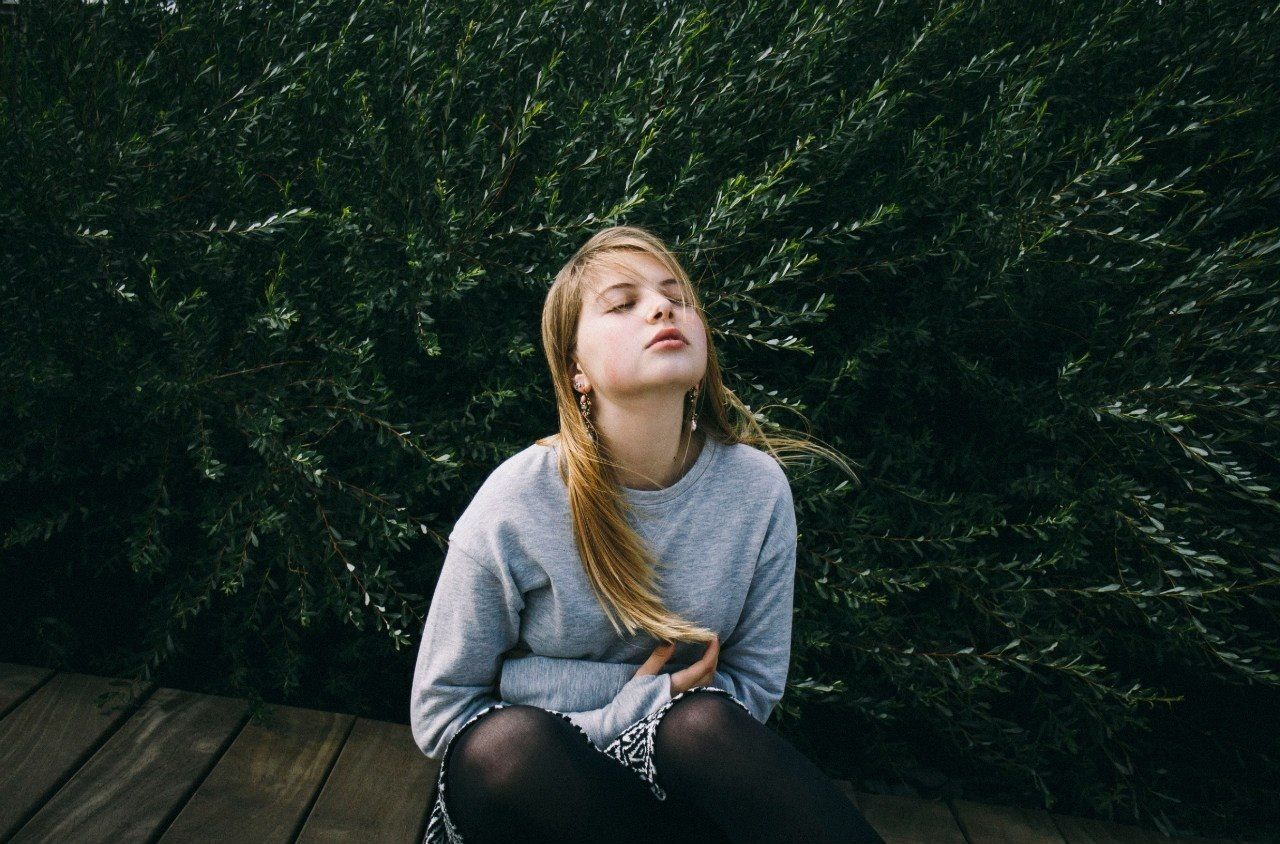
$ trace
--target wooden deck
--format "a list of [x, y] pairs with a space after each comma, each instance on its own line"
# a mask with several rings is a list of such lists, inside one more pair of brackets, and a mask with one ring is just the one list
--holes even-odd
[[[417, 844], [423, 836], [439, 767], [419, 752], [406, 725], [279, 705], [269, 723], [250, 721], [248, 701], [149, 686], [128, 701], [107, 678], [0, 663], [0, 841], [181, 841], [292, 842], [349, 841]], [[1170, 841], [1154, 832], [1033, 810], [858, 793], [842, 783], [862, 812], [888, 842], [1030, 842], [1034, 844]], [[117, 691], [116, 704], [103, 712], [97, 699], [109, 691]]]

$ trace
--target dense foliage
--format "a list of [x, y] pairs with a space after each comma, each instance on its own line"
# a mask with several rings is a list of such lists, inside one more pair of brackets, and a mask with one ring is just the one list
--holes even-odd
[[792, 476], [801, 531], [794, 654], [789, 689], [775, 723], [828, 769], [867, 790], [918, 790], [1197, 831], [1260, 835], [1276, 823], [1280, 567], [1280, 280], [1277, 5], [1195, 2], [993, 2], [529, 4], [312, 0], [288, 4], [20, 2], [0, 23], [0, 324], [3, 658], [403, 720], [417, 639], [451, 524], [491, 468], [555, 426], [538, 333], [540, 302], [557, 268], [599, 226], [623, 222], [650, 227], [676, 246], [704, 293], [729, 385], [768, 422], [808, 430], [857, 461], [861, 488], [821, 464]]

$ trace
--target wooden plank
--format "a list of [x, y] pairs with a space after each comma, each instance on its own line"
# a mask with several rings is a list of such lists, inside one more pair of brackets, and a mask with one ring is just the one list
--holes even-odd
[[1167, 842], [1173, 840], [1156, 832], [1129, 825], [1122, 825], [1089, 818], [1061, 815], [1053, 815], [1054, 820], [1068, 844], [1150, 844], [1150, 842]]
[[[0, 840], [13, 834], [82, 764], [123, 721], [150, 687], [143, 687], [137, 697], [128, 698], [128, 687], [112, 687], [112, 679], [71, 673], [57, 675], [41, 686], [0, 721]], [[98, 706], [98, 696], [117, 692]], [[29, 672], [28, 679], [41, 672]]]
[[38, 668], [10, 663], [0, 662], [0, 718], [6, 714], [54, 673], [53, 669]]
[[988, 805], [965, 800], [952, 800], [952, 807], [963, 833], [971, 844], [1060, 844], [1064, 844], [1064, 839], [1056, 827], [1050, 814], [1040, 809]]
[[274, 706], [265, 720], [250, 720], [160, 840], [169, 842], [212, 841], [292, 842], [319, 792], [354, 722], [354, 716], [285, 706]]
[[856, 792], [855, 803], [866, 819], [888, 844], [927, 842], [931, 844], [965, 844], [965, 839], [949, 807], [943, 801], [903, 796], [885, 795]]
[[1242, 839], [1212, 838], [1190, 836], [1168, 837], [1155, 830], [1149, 830], [1129, 825], [1116, 824], [1094, 819], [1054, 814], [1053, 819], [1070, 844], [1098, 842], [1102, 844], [1141, 842], [1168, 842], [1175, 841], [1181, 844], [1250, 844]]
[[439, 763], [424, 756], [416, 744], [408, 725], [358, 718], [299, 836], [298, 844], [317, 844], [321, 842], [389, 842], [408, 844], [422, 839], [433, 800]]
[[153, 837], [176, 812], [225, 747], [247, 715], [247, 701], [163, 688], [156, 690], [48, 802], [19, 831], [13, 841], [40, 841], [111, 842], [145, 840]]

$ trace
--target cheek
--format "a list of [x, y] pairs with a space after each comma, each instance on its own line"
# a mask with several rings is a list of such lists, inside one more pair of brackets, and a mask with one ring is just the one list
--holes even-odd
[[628, 364], [612, 351], [618, 347], [619, 343], [603, 325], [584, 326], [579, 336], [579, 348], [583, 359], [598, 380], [604, 383], [615, 383], [628, 377]]
[[609, 383], [616, 383], [626, 377], [627, 370], [624, 364], [615, 357], [606, 351], [603, 356], [600, 362], [600, 366], [603, 378]]
[[700, 377], [705, 376], [709, 361], [709, 356], [707, 348], [708, 343], [708, 339], [702, 332], [701, 326], [699, 325], [694, 336], [693, 343], [697, 350], [695, 354], [698, 360], [697, 366], [701, 369]]
[[707, 337], [702, 323], [696, 319], [691, 319], [690, 324], [684, 332], [690, 340], [692, 347], [701, 353], [705, 356], [707, 345]]

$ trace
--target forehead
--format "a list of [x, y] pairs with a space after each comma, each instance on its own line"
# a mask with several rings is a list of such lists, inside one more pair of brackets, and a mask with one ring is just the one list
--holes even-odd
[[599, 267], [592, 282], [588, 285], [587, 293], [591, 296], [618, 295], [626, 292], [636, 286], [660, 287], [664, 289], [680, 289], [680, 283], [662, 263], [649, 256], [641, 254], [629, 254], [620, 256], [612, 261]]

